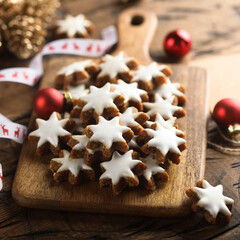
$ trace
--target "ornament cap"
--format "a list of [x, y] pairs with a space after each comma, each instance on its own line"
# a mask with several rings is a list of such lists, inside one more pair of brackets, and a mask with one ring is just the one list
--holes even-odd
[[233, 125], [229, 125], [228, 130], [230, 134], [240, 134], [240, 124], [235, 124]]
[[72, 96], [70, 92], [64, 92], [63, 94], [66, 104], [71, 104], [72, 102]]

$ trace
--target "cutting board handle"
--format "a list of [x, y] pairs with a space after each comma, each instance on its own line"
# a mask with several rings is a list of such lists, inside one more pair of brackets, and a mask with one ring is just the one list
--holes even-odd
[[136, 56], [138, 61], [143, 64], [146, 64], [152, 61], [149, 54], [149, 47], [157, 26], [157, 19], [156, 15], [152, 12], [144, 9], [136, 8], [130, 8], [121, 13], [118, 19], [118, 23], [119, 41], [116, 52], [122, 51], [126, 52], [128, 56]]

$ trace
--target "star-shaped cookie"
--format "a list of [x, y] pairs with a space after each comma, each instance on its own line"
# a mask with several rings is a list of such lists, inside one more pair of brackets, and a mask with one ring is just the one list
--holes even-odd
[[34, 131], [29, 134], [29, 140], [34, 142], [34, 138], [38, 140], [37, 147], [37, 153], [41, 155], [44, 152], [40, 149], [44, 148], [45, 143], [46, 144], [50, 144], [51, 149], [54, 153], [58, 153], [59, 145], [59, 137], [65, 137], [67, 141], [70, 138], [71, 134], [66, 130], [64, 128], [68, 122], [69, 121], [71, 121], [69, 119], [65, 119], [59, 120], [60, 116], [57, 112], [53, 112], [48, 120], [44, 120], [39, 118], [36, 119], [36, 121], [38, 128]]
[[120, 73], [127, 72], [130, 70], [128, 66], [127, 65], [128, 62], [132, 60], [132, 58], [130, 57], [124, 57], [124, 53], [122, 52], [119, 53], [119, 54], [115, 56], [109, 55], [108, 54], [104, 56], [103, 61], [99, 64], [100, 72], [98, 76], [99, 77], [106, 76], [106, 75], [110, 77], [111, 79], [117, 77], [118, 74]]
[[68, 141], [68, 145], [72, 148], [70, 156], [71, 158], [80, 157], [84, 157], [84, 154], [86, 150], [86, 147], [88, 143], [89, 139], [84, 135], [72, 135], [71, 139]]
[[[152, 63], [146, 66], [140, 65], [136, 71], [133, 71], [134, 76], [131, 80], [131, 82], [138, 82], [138, 86], [141, 88], [146, 90], [149, 91], [153, 90], [154, 86], [154, 85], [159, 86], [165, 83], [167, 78], [165, 74], [164, 74], [164, 70], [169, 69], [164, 65], [159, 65], [155, 62], [152, 62]], [[166, 74], [171, 75], [171, 74], [170, 70], [166, 71], [165, 72]]]
[[136, 134], [140, 134], [140, 133], [143, 129], [142, 125], [148, 120], [149, 120], [149, 116], [146, 114], [142, 112], [138, 112], [136, 108], [132, 107], [128, 107], [124, 112], [119, 115], [121, 123], [123, 126], [127, 126], [131, 128], [134, 132]]
[[121, 79], [127, 82], [128, 82], [132, 79], [133, 75], [131, 71], [133, 69], [137, 66], [136, 62], [133, 58], [129, 57], [125, 57], [123, 52], [118, 53], [120, 54], [114, 56], [110, 55], [105, 55], [102, 59], [99, 65], [100, 71], [98, 75], [96, 80], [96, 84], [97, 86], [101, 86], [105, 84], [107, 82], [116, 83], [117, 79]]
[[193, 203], [192, 207], [193, 211], [198, 212], [203, 212], [207, 221], [213, 224], [215, 223], [217, 218], [223, 220], [227, 221], [226, 222], [230, 221], [231, 215], [231, 210], [233, 206], [234, 202], [234, 200], [230, 198], [223, 195], [223, 186], [220, 184], [215, 187], [211, 185], [205, 180], [201, 180], [197, 182], [196, 187], [191, 188], [186, 191], [186, 193]]
[[165, 119], [169, 119], [175, 117], [181, 117], [185, 116], [185, 112], [182, 107], [176, 106], [171, 104], [171, 100], [169, 103], [169, 100], [164, 100], [160, 95], [156, 94], [155, 95], [155, 101], [153, 102], [144, 102], [143, 105], [146, 110], [148, 115], [151, 116], [157, 113], [161, 113], [159, 114]]
[[80, 14], [76, 16], [67, 15], [65, 19], [57, 21], [57, 31], [56, 29], [57, 34], [65, 34], [68, 38], [79, 37], [89, 37], [89, 33], [93, 30], [93, 23], [88, 20], [87, 20], [83, 14]]
[[111, 91], [111, 85], [108, 83], [103, 86], [104, 87], [98, 88], [94, 86], [91, 86], [88, 94], [84, 96], [80, 99], [87, 103], [83, 107], [82, 111], [87, 111], [91, 109], [94, 109], [95, 112], [100, 115], [102, 114], [104, 109], [110, 107], [116, 107], [115, 103], [114, 102], [114, 98], [116, 98], [119, 94], [116, 92]]
[[[70, 154], [68, 151], [64, 150], [60, 153], [60, 157], [52, 159], [50, 165], [51, 170], [54, 172], [54, 180], [57, 181], [68, 180], [70, 183], [75, 184], [79, 182], [81, 177], [84, 177], [79, 175], [81, 171], [84, 174], [85, 171], [85, 176], [89, 176], [87, 177], [92, 180], [94, 179], [94, 173], [93, 169], [85, 164], [83, 158], [69, 158]], [[68, 175], [65, 175], [67, 171]]]
[[180, 162], [180, 158], [181, 152], [182, 151], [186, 148], [185, 142], [187, 142], [183, 138], [178, 136], [179, 131], [175, 127], [171, 127], [167, 128], [158, 123], [156, 123], [155, 130], [151, 129], [145, 129], [145, 134], [150, 137], [150, 140], [141, 147], [141, 149], [144, 153], [148, 154], [152, 153], [154, 157], [157, 161], [159, 163], [164, 163], [168, 158], [173, 162], [177, 164]]
[[179, 105], [184, 105], [185, 101], [186, 103], [186, 98], [183, 92], [178, 89], [184, 88], [178, 83], [172, 83], [168, 77], [166, 83], [159, 86], [158, 88], [153, 91], [153, 93], [158, 94], [164, 99], [171, 101], [175, 98], [172, 97], [176, 97]]
[[[140, 169], [141, 167], [141, 171], [146, 168], [145, 164], [143, 164], [141, 160], [139, 160], [133, 159], [133, 150], [130, 150], [122, 155], [115, 151], [110, 161], [104, 162], [100, 164], [104, 172], [103, 173], [100, 177], [100, 185], [101, 187], [109, 185], [112, 185], [114, 195], [115, 194], [119, 194], [123, 189], [126, 185], [131, 186], [136, 186], [140, 183], [137, 177], [133, 171], [133, 170], [138, 164]], [[125, 179], [124, 183], [120, 183], [122, 179]]]
[[[94, 118], [98, 121], [98, 117], [102, 115], [107, 118], [110, 117], [114, 117], [118, 115], [119, 111], [116, 104], [114, 102], [115, 99], [118, 98], [118, 102], [120, 105], [124, 103], [123, 102], [124, 98], [120, 96], [118, 92], [111, 91], [111, 87], [110, 83], [106, 83], [103, 87], [99, 88], [98, 88], [94, 86], [90, 86], [90, 90], [88, 94], [84, 96], [80, 97], [78, 105], [83, 106], [80, 118], [84, 123], [88, 124], [92, 118]], [[108, 113], [106, 115], [104, 111]]]
[[128, 151], [128, 147], [127, 143], [131, 140], [134, 135], [134, 134], [131, 129], [125, 126], [120, 125], [119, 117], [116, 117], [110, 120], [106, 120], [106, 119], [100, 116], [98, 124], [94, 125], [88, 125], [84, 131], [84, 135], [85, 133], [89, 138], [89, 142], [87, 146], [88, 148], [92, 149], [96, 147], [100, 147], [99, 148], [105, 156], [111, 156], [111, 154], [114, 150], [118, 150], [124, 152]]
[[143, 171], [142, 175], [144, 178], [144, 185], [146, 188], [147, 189], [152, 191], [156, 189], [156, 187], [162, 183], [167, 182], [168, 180], [168, 175], [164, 168], [161, 167], [153, 157], [152, 155], [149, 155], [142, 159], [141, 159], [144, 164], [146, 164], [147, 168]]

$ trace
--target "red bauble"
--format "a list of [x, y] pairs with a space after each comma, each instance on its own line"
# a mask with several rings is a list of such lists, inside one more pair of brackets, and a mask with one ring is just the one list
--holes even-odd
[[215, 121], [219, 126], [219, 127], [226, 128], [230, 126], [228, 125], [240, 124], [240, 101], [235, 99], [227, 98], [220, 100], [215, 106], [213, 111], [213, 115], [212, 116]]
[[179, 59], [186, 55], [190, 50], [191, 48], [192, 42], [190, 34], [185, 30], [183, 29], [178, 29], [176, 30], [171, 32], [165, 37], [164, 42], [164, 48], [167, 54], [172, 57]]
[[39, 90], [35, 96], [33, 104], [33, 108], [38, 117], [42, 118], [43, 119], [48, 119], [52, 113], [52, 112], [56, 111], [57, 112], [62, 112], [64, 103], [64, 97], [62, 93], [61, 93], [57, 90], [53, 88], [47, 88]]

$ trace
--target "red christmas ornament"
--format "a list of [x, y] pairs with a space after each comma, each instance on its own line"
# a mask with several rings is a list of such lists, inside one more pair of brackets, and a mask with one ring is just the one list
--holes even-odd
[[190, 51], [192, 42], [190, 34], [185, 30], [183, 29], [178, 29], [176, 30], [171, 32], [165, 37], [164, 42], [164, 48], [167, 54], [172, 57], [179, 59], [186, 55], [189, 51]]
[[52, 112], [56, 111], [57, 112], [62, 112], [64, 103], [64, 95], [57, 90], [53, 88], [46, 88], [39, 90], [35, 96], [33, 104], [33, 108], [38, 117], [42, 118], [43, 119], [48, 119], [52, 113]]
[[213, 111], [213, 115], [212, 116], [215, 121], [218, 125], [219, 127], [223, 128], [227, 128], [231, 125], [232, 126], [236, 124], [239, 125], [240, 123], [240, 101], [235, 99], [227, 98], [220, 100], [215, 106]]

